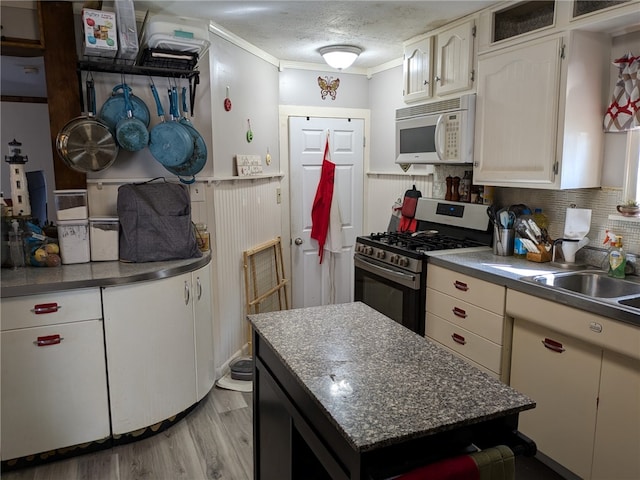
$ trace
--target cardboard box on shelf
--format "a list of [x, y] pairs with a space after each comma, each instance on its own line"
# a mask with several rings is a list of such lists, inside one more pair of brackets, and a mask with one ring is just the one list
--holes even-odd
[[106, 11], [87, 9], [82, 9], [82, 15], [84, 36], [83, 47], [83, 54], [87, 56], [110, 57], [115, 57], [118, 50], [116, 19], [115, 13]]

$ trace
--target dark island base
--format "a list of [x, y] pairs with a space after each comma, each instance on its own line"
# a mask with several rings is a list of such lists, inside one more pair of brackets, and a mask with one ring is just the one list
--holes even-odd
[[351, 479], [374, 480], [388, 478], [445, 458], [470, 452], [473, 446], [482, 449], [505, 444], [517, 454], [532, 456], [536, 453], [535, 443], [517, 431], [518, 414], [509, 415], [484, 422], [466, 426], [425, 437], [407, 438], [392, 445], [381, 445], [366, 451], [357, 451], [341, 434], [325, 414], [296, 380], [274, 351], [255, 331], [253, 339], [256, 359], [254, 369], [254, 480], [319, 479]]

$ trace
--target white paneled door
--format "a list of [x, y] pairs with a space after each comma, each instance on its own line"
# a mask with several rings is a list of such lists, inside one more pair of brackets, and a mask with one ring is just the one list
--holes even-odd
[[[353, 252], [356, 237], [362, 234], [363, 216], [363, 170], [364, 156], [363, 119], [318, 118], [308, 117], [289, 117], [291, 231], [292, 243], [292, 306], [295, 308], [348, 302], [353, 300], [353, 285], [354, 281]], [[318, 253], [318, 241], [311, 239], [312, 221], [311, 212], [320, 177], [327, 135], [329, 135], [330, 159], [336, 166], [334, 188], [341, 219], [341, 247], [338, 252], [325, 251], [322, 265]]]

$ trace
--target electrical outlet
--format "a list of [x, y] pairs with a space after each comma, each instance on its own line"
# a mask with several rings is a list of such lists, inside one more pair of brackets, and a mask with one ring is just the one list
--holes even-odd
[[276, 194], [277, 204], [281, 204], [281, 188], [277, 188], [276, 190]]
[[205, 202], [205, 196], [204, 185], [195, 183], [190, 185], [189, 186], [190, 196], [192, 202]]

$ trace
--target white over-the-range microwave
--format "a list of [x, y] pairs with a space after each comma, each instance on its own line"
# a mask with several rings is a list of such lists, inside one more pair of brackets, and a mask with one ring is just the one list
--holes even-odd
[[473, 152], [476, 94], [468, 94], [456, 98], [408, 107], [396, 110], [396, 164], [464, 164], [473, 163]]

